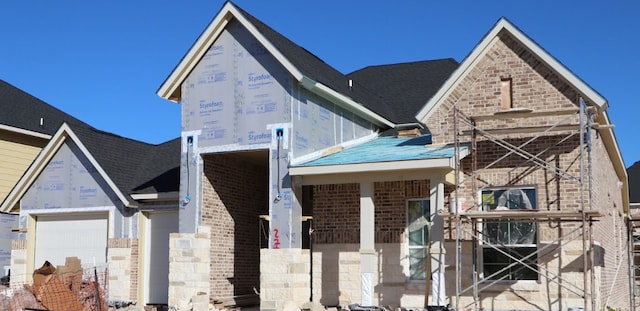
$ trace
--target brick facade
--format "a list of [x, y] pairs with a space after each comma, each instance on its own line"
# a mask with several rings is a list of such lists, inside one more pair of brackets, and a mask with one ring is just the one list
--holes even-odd
[[[359, 184], [335, 184], [333, 185], [315, 185], [313, 192], [314, 241], [313, 252], [313, 300], [325, 305], [343, 305], [361, 301], [360, 259], [359, 247], [360, 239], [360, 200]], [[377, 303], [381, 305], [401, 306], [418, 306], [422, 304], [424, 292], [424, 285], [407, 283], [408, 260], [406, 236], [406, 203], [408, 199], [428, 199], [430, 194], [430, 180], [403, 181], [374, 182], [375, 232], [376, 266], [380, 267], [380, 273], [374, 276], [374, 284], [379, 284], [376, 288], [377, 296]]]
[[[313, 196], [314, 244], [339, 244], [360, 243], [360, 189], [359, 184], [333, 184], [331, 185], [314, 185]], [[406, 227], [406, 200], [428, 198], [430, 190], [428, 180], [419, 181], [374, 182], [374, 195], [376, 235], [375, 243], [402, 243], [402, 236]]]
[[227, 299], [240, 295], [255, 294], [254, 290], [260, 289], [259, 214], [268, 214], [268, 167], [254, 164], [240, 159], [230, 154], [211, 154], [203, 156], [204, 164], [202, 225], [211, 227], [211, 258], [210, 269], [211, 299]]
[[[549, 132], [544, 134], [512, 131], [495, 135], [506, 143], [542, 160], [541, 167], [515, 153], [507, 155], [510, 150], [485, 137], [478, 136], [476, 157], [470, 155], [462, 160], [461, 167], [468, 177], [459, 185], [458, 196], [465, 199], [469, 208], [478, 210], [479, 191], [484, 188], [519, 186], [536, 188], [536, 209], [552, 211], [598, 210], [604, 216], [586, 227], [586, 236], [581, 229], [582, 222], [540, 221], [538, 225], [538, 246], [553, 245], [540, 254], [538, 261], [543, 268], [538, 282], [497, 283], [480, 292], [478, 306], [485, 309], [529, 309], [562, 310], [573, 307], [582, 307], [585, 301], [579, 293], [584, 289], [585, 279], [597, 310], [606, 306], [626, 308], [630, 304], [628, 244], [622, 208], [622, 198], [612, 161], [596, 131], [590, 129], [592, 150], [590, 159], [586, 147], [581, 154], [580, 134], [577, 128]], [[452, 143], [454, 136], [453, 108], [457, 107], [467, 116], [488, 116], [500, 111], [500, 78], [508, 77], [513, 80], [512, 101], [514, 110], [539, 112], [576, 110], [571, 113], [522, 118], [477, 118], [476, 125], [482, 129], [502, 129], [579, 124], [578, 104], [579, 96], [562, 78], [556, 75], [532, 54], [507, 35], [503, 35], [429, 118], [426, 123], [433, 136], [433, 143]], [[313, 300], [325, 304], [341, 304], [357, 302], [360, 298], [359, 281], [360, 258], [357, 247], [360, 233], [359, 184], [314, 185], [313, 208], [314, 223], [313, 282]], [[429, 198], [429, 181], [375, 182], [374, 189], [376, 249], [380, 274], [375, 278], [377, 303], [386, 305], [419, 306], [424, 293], [419, 292], [424, 286], [406, 282], [406, 200], [410, 198]], [[446, 292], [452, 304], [456, 293], [456, 224], [448, 221], [445, 225], [445, 276]], [[470, 223], [465, 223], [462, 245], [460, 288], [472, 287], [474, 255]], [[589, 236], [593, 237], [593, 257], [585, 272], [584, 261], [583, 239], [589, 243]], [[461, 305], [473, 304], [473, 293], [469, 291], [461, 295]], [[445, 203], [454, 197], [454, 187], [448, 185], [445, 189]], [[471, 142], [468, 135], [460, 137], [465, 142]], [[471, 129], [462, 127], [458, 133]], [[589, 175], [593, 183], [589, 187]], [[469, 177], [474, 172], [476, 178]]]
[[[527, 145], [519, 149], [541, 158], [548, 167], [544, 169], [513, 153], [498, 162], [493, 162], [510, 151], [478, 135], [476, 168], [471, 155], [462, 161], [462, 168], [468, 174], [475, 172], [477, 178], [467, 178], [461, 186], [457, 196], [465, 199], [472, 208], [479, 208], [472, 203], [478, 201], [478, 191], [485, 187], [516, 186], [534, 186], [537, 192], [537, 209], [571, 211], [591, 208], [600, 211], [604, 216], [591, 226], [595, 246], [593, 267], [597, 280], [592, 286], [597, 309], [607, 305], [617, 307], [629, 307], [628, 258], [626, 254], [626, 239], [622, 214], [622, 199], [612, 162], [596, 132], [590, 129], [593, 147], [590, 173], [586, 149], [581, 157], [579, 131], [551, 131], [534, 140], [530, 139], [541, 133], [526, 134], [508, 133], [495, 136], [514, 146]], [[426, 122], [435, 142], [451, 142], [454, 138], [453, 106], [469, 117], [490, 115], [500, 111], [500, 77], [510, 77], [513, 82], [513, 109], [530, 109], [534, 112], [577, 109], [579, 97], [562, 79], [551, 72], [544, 64], [508, 36], [503, 34], [444, 102]], [[560, 237], [565, 244], [551, 249], [538, 259], [548, 274], [560, 276], [559, 282], [576, 284], [579, 292], [584, 286], [582, 258], [582, 230], [566, 235], [581, 222], [550, 222], [540, 221], [538, 232], [539, 247]], [[481, 306], [500, 309], [511, 308], [523, 301], [521, 308], [528, 304], [534, 304], [548, 310], [557, 310], [582, 306], [582, 302], [565, 289], [558, 287], [556, 283], [541, 277], [539, 285], [519, 282], [514, 287], [494, 286], [480, 294]], [[579, 124], [578, 113], [571, 115], [556, 115], [536, 117], [480, 120], [475, 124], [481, 129], [498, 129], [519, 128], [560, 124]], [[455, 279], [455, 263], [450, 263], [447, 278]], [[463, 266], [463, 280], [471, 280], [466, 262]], [[463, 258], [472, 258], [471, 248], [463, 248]], [[453, 239], [455, 226], [452, 222], [446, 235]], [[462, 301], [471, 304], [472, 294], [463, 294]], [[447, 293], [455, 293], [455, 284], [448, 282]], [[592, 190], [589, 194], [588, 175], [593, 177]], [[553, 172], [557, 169], [567, 172], [564, 178]], [[449, 244], [448, 261], [456, 250]], [[583, 183], [579, 182], [582, 162], [584, 171]], [[460, 138], [469, 142], [470, 136]], [[494, 163], [490, 168], [484, 169], [490, 163]], [[461, 127], [459, 132], [470, 128]], [[470, 285], [463, 281], [462, 287]], [[463, 235], [467, 241], [470, 235]]]

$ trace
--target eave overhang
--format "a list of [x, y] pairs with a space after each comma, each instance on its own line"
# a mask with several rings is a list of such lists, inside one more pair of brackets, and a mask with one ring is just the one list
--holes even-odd
[[500, 37], [505, 33], [511, 36], [557, 74], [576, 89], [586, 102], [594, 105], [600, 110], [606, 110], [608, 106], [608, 101], [590, 87], [520, 30], [503, 17], [495, 25], [483, 38], [480, 42], [463, 61], [458, 68], [438, 91], [417, 114], [416, 118], [422, 122], [425, 122], [435, 110], [434, 108], [451, 94], [468, 74], [486, 54]]
[[24, 129], [6, 125], [4, 124], [0, 124], [0, 130], [2, 130], [18, 134], [20, 134], [34, 137], [47, 140], [51, 139], [51, 135], [41, 133]]
[[394, 123], [368, 109], [346, 96], [334, 90], [329, 87], [306, 76], [292, 63], [263, 35], [257, 29], [232, 3], [227, 2], [205, 30], [196, 41], [156, 92], [161, 97], [177, 103], [181, 101], [181, 86], [191, 72], [206, 53], [209, 48], [221, 34], [229, 22], [234, 18], [240, 23], [261, 43], [301, 86], [318, 95], [329, 100], [379, 126], [394, 128]]
[[[299, 183], [304, 185], [321, 184], [347, 183], [365, 181], [395, 181], [429, 179], [437, 179], [449, 184], [454, 184], [455, 178], [455, 156], [449, 157], [409, 160], [372, 162], [328, 165], [305, 165], [293, 166], [289, 168], [289, 174]], [[467, 156], [470, 152], [465, 148], [460, 150], [459, 156], [461, 159]]]
[[624, 162], [612, 128], [606, 127], [611, 125], [606, 110], [609, 105], [607, 100], [583, 81], [525, 34], [503, 17], [496, 24], [483, 38], [480, 42], [463, 61], [458, 68], [438, 91], [416, 115], [417, 119], [425, 123], [440, 104], [446, 100], [459, 85], [470, 71], [475, 67], [502, 35], [509, 35], [516, 40], [559, 76], [575, 89], [586, 103], [597, 108], [598, 116], [598, 123], [605, 126], [600, 131], [604, 138], [603, 140], [616, 172], [618, 178], [623, 185], [621, 188], [623, 201], [623, 210], [628, 213], [629, 207], [628, 182]]

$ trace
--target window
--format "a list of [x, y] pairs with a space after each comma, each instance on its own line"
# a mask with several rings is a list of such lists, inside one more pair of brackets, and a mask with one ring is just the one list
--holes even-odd
[[425, 199], [407, 200], [407, 223], [408, 233], [409, 255], [409, 268], [410, 271], [409, 280], [425, 280], [427, 275], [426, 268], [426, 262], [428, 254], [429, 241], [430, 201]]
[[[538, 280], [538, 272], [531, 267], [535, 268], [537, 260], [537, 226], [535, 222], [512, 219], [500, 219], [498, 220], [485, 220], [482, 225], [483, 234], [482, 245], [483, 272], [485, 278], [493, 280]], [[497, 210], [537, 209], [536, 192], [535, 188], [521, 188], [487, 189], [481, 191], [482, 208], [486, 211]], [[522, 260], [525, 264], [517, 261]]]

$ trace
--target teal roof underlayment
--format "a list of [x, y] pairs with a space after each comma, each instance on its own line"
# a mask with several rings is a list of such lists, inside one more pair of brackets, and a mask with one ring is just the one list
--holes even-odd
[[[403, 138], [386, 136], [377, 138], [371, 141], [361, 144], [321, 158], [297, 165], [301, 167], [355, 164], [398, 161], [435, 159], [450, 158], [455, 156], [455, 147], [452, 145], [431, 145], [431, 135], [423, 135], [418, 137], [411, 137]], [[461, 150], [466, 150], [466, 146], [461, 146]]]

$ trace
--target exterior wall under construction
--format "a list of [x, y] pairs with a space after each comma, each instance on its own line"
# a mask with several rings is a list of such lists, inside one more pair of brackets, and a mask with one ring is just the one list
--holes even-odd
[[[347, 305], [361, 300], [361, 290], [360, 217], [360, 195], [359, 184], [331, 184], [313, 186], [314, 231], [312, 235], [313, 251], [312, 255], [313, 269], [313, 300], [327, 306], [338, 305]], [[375, 265], [379, 271], [374, 277], [375, 291], [373, 299], [375, 305], [397, 307], [419, 307], [424, 304], [425, 280], [410, 280], [408, 235], [407, 230], [407, 200], [430, 198], [430, 180], [425, 180], [374, 182], [375, 224]]]
[[[210, 266], [208, 294], [211, 300], [234, 299], [254, 295], [261, 289], [260, 266], [260, 241], [266, 236], [265, 247], [271, 249], [301, 249], [303, 239], [301, 194], [289, 175], [290, 163], [306, 156], [316, 156], [331, 147], [375, 135], [376, 129], [372, 124], [341, 107], [297, 85], [282, 64], [237, 20], [231, 19], [181, 86], [182, 132], [180, 234], [197, 234], [200, 227], [210, 228]], [[264, 256], [281, 258], [277, 253], [264, 251]], [[269, 221], [261, 232], [260, 217]]]
[[[456, 191], [448, 192], [449, 200], [458, 199], [445, 233], [450, 240], [447, 244], [447, 281], [447, 292], [451, 300], [460, 299], [458, 306], [474, 306], [482, 309], [561, 310], [576, 307], [598, 310], [606, 307], [629, 308], [628, 259], [621, 193], [612, 163], [596, 130], [587, 125], [595, 119], [596, 110], [579, 110], [580, 96], [558, 76], [507, 34], [500, 37], [439, 108], [426, 122], [435, 142], [450, 142], [457, 140], [472, 147], [472, 154], [461, 161], [459, 168], [464, 174], [456, 186]], [[488, 193], [500, 193], [509, 189], [527, 190], [530, 208], [540, 211], [596, 211], [602, 215], [597, 221], [550, 219], [543, 220], [529, 219], [533, 249], [538, 251], [529, 261], [535, 268], [523, 268], [533, 273], [525, 276], [500, 271], [508, 279], [484, 278], [491, 267], [487, 264], [488, 244], [501, 244], [487, 236], [490, 220], [479, 216], [473, 221], [454, 222], [456, 208], [463, 213], [489, 211], [488, 206], [500, 205]], [[456, 256], [455, 238], [461, 233], [461, 253]], [[508, 107], [504, 106], [504, 97], [509, 98]], [[506, 80], [509, 88], [500, 87]]]

